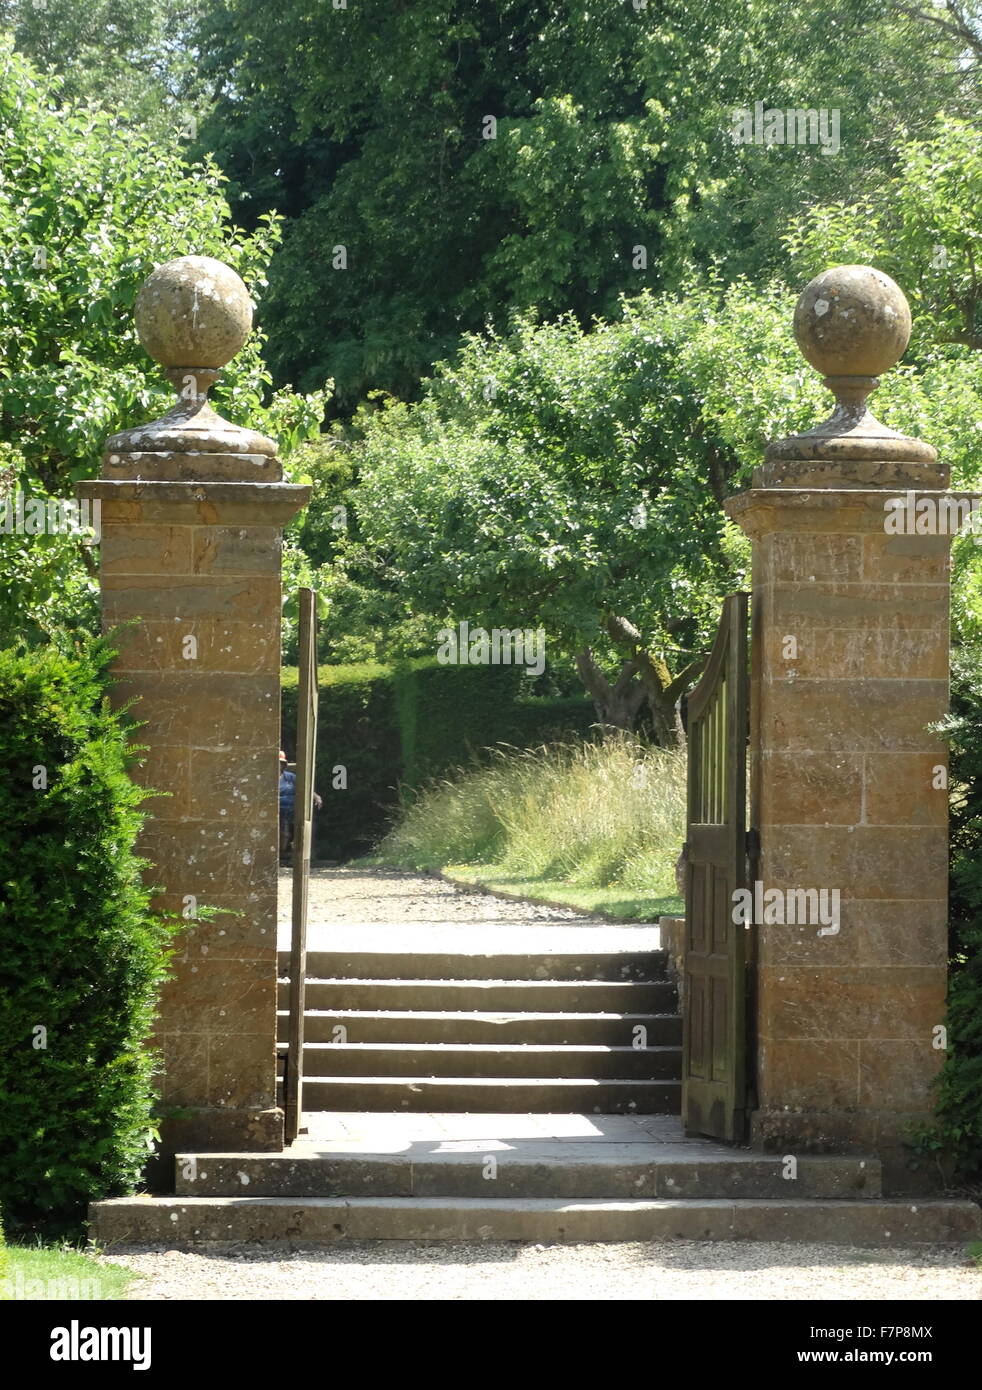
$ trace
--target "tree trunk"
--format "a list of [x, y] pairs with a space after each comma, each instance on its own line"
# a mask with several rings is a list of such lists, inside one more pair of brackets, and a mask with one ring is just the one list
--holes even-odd
[[659, 745], [668, 748], [679, 748], [685, 744], [685, 736], [676, 700], [667, 698], [663, 689], [653, 689], [649, 686], [646, 692], [655, 738]]
[[699, 657], [673, 676], [663, 659], [650, 653], [645, 649], [640, 632], [628, 620], [610, 613], [607, 620], [607, 630], [612, 640], [619, 645], [631, 648], [632, 654], [631, 662], [637, 670], [651, 714], [653, 730], [657, 741], [662, 747], [677, 748], [684, 745], [685, 737], [677, 705], [688, 685], [697, 679], [705, 664], [706, 657]]
[[639, 710], [645, 698], [645, 689], [638, 675], [638, 667], [634, 661], [625, 661], [615, 681], [612, 685], [595, 661], [591, 649], [587, 648], [575, 658], [578, 673], [593, 701], [600, 727], [605, 738], [633, 733]]

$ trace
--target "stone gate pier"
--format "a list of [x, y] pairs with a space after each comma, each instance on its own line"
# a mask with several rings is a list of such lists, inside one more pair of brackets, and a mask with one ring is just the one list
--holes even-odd
[[727, 512], [753, 540], [750, 816], [760, 835], [759, 880], [766, 889], [838, 890], [842, 909], [837, 925], [759, 924], [752, 971], [756, 997], [756, 1105], [753, 1142], [769, 1151], [857, 1151], [878, 1153], [893, 1184], [913, 1181], [903, 1143], [911, 1126], [928, 1118], [933, 1105], [932, 1084], [943, 1057], [947, 939], [947, 788], [945, 746], [929, 727], [948, 710], [949, 533], [901, 531], [892, 499], [929, 502], [943, 517], [950, 472], [929, 444], [886, 429], [868, 410], [866, 398], [907, 347], [911, 322], [905, 297], [889, 277], [868, 267], [844, 266], [825, 272], [804, 289], [795, 314], [795, 335], [806, 360], [822, 373], [837, 402], [832, 418], [813, 429], [770, 446], [750, 490], [729, 500]]
[[[223, 420], [209, 404], [206, 393], [249, 335], [253, 310], [245, 285], [230, 267], [206, 257], [189, 256], [163, 265], [146, 280], [136, 306], [136, 323], [141, 342], [178, 390], [178, 404], [160, 419], [107, 440], [101, 480], [80, 484], [79, 494], [102, 503], [101, 583], [104, 627], [120, 629], [114, 700], [145, 722], [137, 737], [149, 750], [138, 780], [155, 791], [138, 849], [151, 862], [147, 880], [160, 887], [158, 905], [184, 918], [174, 973], [163, 992], [156, 1041], [162, 1052], [163, 1151], [192, 1147], [265, 1151], [283, 1148], [283, 1118], [275, 1099], [277, 815], [282, 526], [309, 500], [310, 488], [285, 484], [273, 441]], [[202, 908], [223, 910], [214, 918], [199, 915]]]

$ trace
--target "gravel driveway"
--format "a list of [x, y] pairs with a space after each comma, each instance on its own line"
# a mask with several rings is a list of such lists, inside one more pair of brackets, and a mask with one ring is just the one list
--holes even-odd
[[422, 1244], [402, 1241], [345, 1243], [320, 1251], [212, 1249], [207, 1254], [117, 1247], [110, 1259], [147, 1276], [131, 1287], [134, 1300], [314, 1300], [602, 1300], [979, 1300], [982, 1296], [982, 1274], [964, 1254], [944, 1247], [873, 1251], [822, 1245], [783, 1245], [753, 1242], [719, 1243], [526, 1245], [517, 1243], [469, 1245]]

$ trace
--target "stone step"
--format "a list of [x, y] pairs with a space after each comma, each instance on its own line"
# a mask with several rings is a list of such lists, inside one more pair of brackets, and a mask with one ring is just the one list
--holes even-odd
[[525, 1078], [503, 1077], [424, 1077], [406, 1076], [304, 1077], [302, 1097], [303, 1111], [431, 1112], [540, 1114], [544, 1113], [623, 1114], [680, 1114], [681, 1104], [681, 1082], [672, 1080]]
[[[677, 1000], [675, 987], [667, 981], [645, 982], [489, 980], [386, 979], [325, 978], [308, 976], [305, 992], [305, 1009], [318, 1011], [347, 1010], [381, 1012], [474, 1012], [504, 1011], [511, 1013], [645, 1013], [668, 1014], [676, 1012]], [[278, 1002], [280, 1010], [288, 1007], [288, 983], [280, 980]]]
[[[400, 1012], [308, 1010], [305, 1014], [304, 1033], [306, 1042], [336, 1042], [338, 1027], [348, 1043], [484, 1043], [631, 1046], [638, 1035], [650, 1046], [681, 1046], [681, 1018], [678, 1014], [494, 1013], [404, 1011]], [[278, 1014], [280, 1041], [285, 1038], [287, 1014], [283, 1009]]]
[[[345, 951], [314, 951], [307, 953], [307, 976], [321, 978], [433, 980], [512, 980], [571, 981], [584, 980], [618, 982], [664, 980], [667, 968], [667, 952], [660, 950], [632, 951], [612, 951], [608, 950], [552, 953], [471, 952]], [[279, 951], [279, 968], [284, 977], [289, 977], [289, 951]]]
[[95, 1202], [90, 1208], [90, 1238], [102, 1247], [123, 1243], [162, 1243], [167, 1247], [211, 1242], [278, 1241], [294, 1246], [327, 1244], [341, 1239], [484, 1240], [552, 1242], [577, 1241], [758, 1240], [864, 1246], [900, 1246], [925, 1243], [964, 1243], [980, 1236], [980, 1208], [969, 1201], [694, 1200], [419, 1197], [302, 1198], [300, 1197], [133, 1197]]
[[307, 1043], [303, 1050], [303, 1072], [305, 1088], [316, 1078], [332, 1077], [509, 1078], [611, 1078], [648, 1080], [681, 1079], [681, 1049], [677, 1047], [636, 1048], [575, 1045], [565, 1046], [534, 1044], [469, 1044]]
[[[792, 1180], [783, 1158], [736, 1151], [713, 1157], [693, 1146], [664, 1145], [640, 1157], [638, 1143], [563, 1143], [561, 1155], [543, 1151], [547, 1146], [526, 1145], [526, 1155], [502, 1149], [490, 1140], [470, 1142], [467, 1152], [412, 1153], [318, 1153], [314, 1145], [298, 1146], [281, 1154], [180, 1154], [175, 1161], [177, 1196], [398, 1197], [546, 1198], [787, 1199], [791, 1190], [795, 1200], [841, 1198], [869, 1200], [881, 1197], [880, 1161], [851, 1157], [801, 1156]], [[677, 1154], [663, 1154], [671, 1146]]]

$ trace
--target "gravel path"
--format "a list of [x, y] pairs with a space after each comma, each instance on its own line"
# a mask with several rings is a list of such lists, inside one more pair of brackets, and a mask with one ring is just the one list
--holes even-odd
[[[578, 950], [657, 949], [660, 944], [660, 928], [650, 924], [617, 924], [564, 907], [502, 898], [478, 888], [457, 887], [437, 877], [399, 870], [352, 868], [312, 868], [308, 896], [308, 950], [392, 950], [408, 946], [417, 951], [512, 952], [557, 952]], [[290, 948], [291, 871], [281, 869], [279, 881], [278, 940], [280, 949]]]
[[820, 1245], [783, 1245], [764, 1243], [578, 1244], [545, 1246], [514, 1243], [443, 1245], [399, 1241], [345, 1243], [312, 1253], [274, 1249], [212, 1248], [207, 1254], [118, 1246], [109, 1259], [147, 1276], [132, 1286], [135, 1300], [463, 1300], [756, 1300], [979, 1300], [982, 1296], [982, 1273], [960, 1252], [943, 1247], [875, 1251]]

